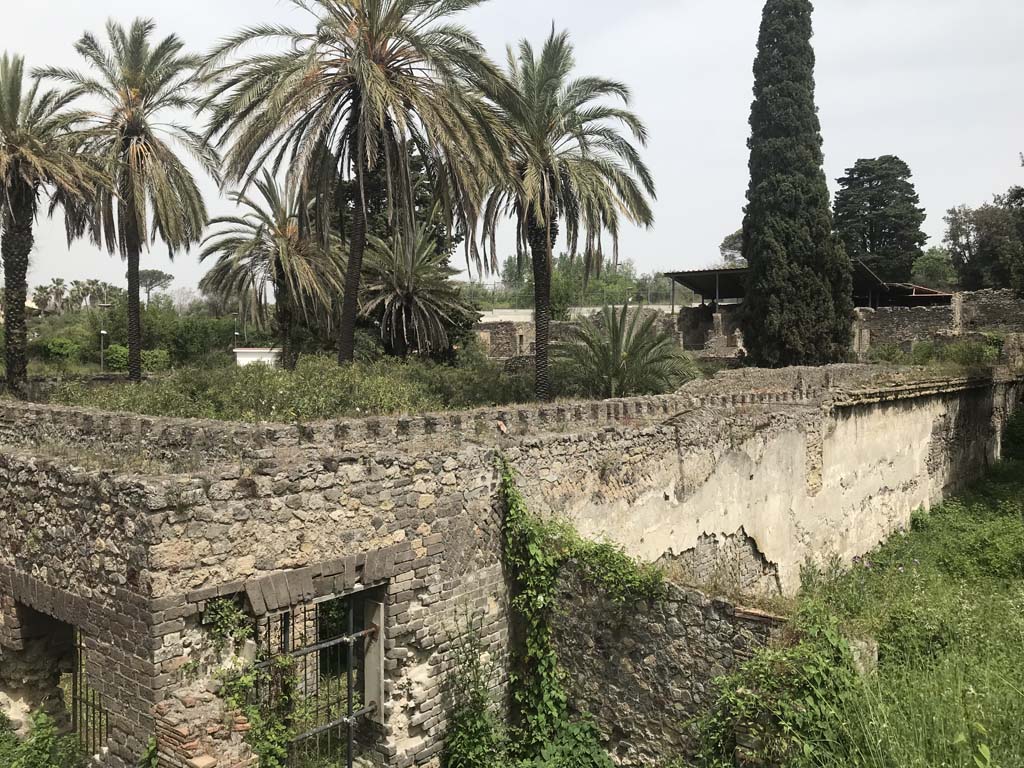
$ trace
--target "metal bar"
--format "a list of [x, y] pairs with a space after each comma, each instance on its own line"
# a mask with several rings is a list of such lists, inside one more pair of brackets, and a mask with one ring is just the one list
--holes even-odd
[[344, 717], [338, 718], [326, 724], [317, 727], [295, 737], [293, 741], [300, 742], [309, 739], [317, 735], [336, 729], [340, 726], [354, 724], [364, 717], [375, 712], [377, 708], [375, 703], [353, 713], [351, 717]]
[[[379, 630], [375, 627], [370, 628], [328, 641], [310, 646], [297, 649], [280, 655], [289, 655], [298, 658], [298, 657], [307, 656], [315, 652], [342, 645], [352, 645], [361, 639], [375, 634]], [[273, 660], [266, 660], [255, 665], [256, 669], [265, 668], [273, 664]]]
[[[353, 768], [354, 758], [354, 745], [353, 710], [354, 706], [353, 693], [353, 655], [354, 643], [350, 642], [347, 646], [347, 721], [346, 725], [347, 733], [347, 768]], [[354, 610], [350, 602], [347, 618], [347, 628], [349, 636], [353, 636], [354, 630]]]
[[79, 680], [81, 673], [81, 635], [79, 631], [75, 629], [75, 639], [74, 666], [72, 678], [72, 722], [75, 733], [80, 735], [81, 731], [79, 721], [79, 698], [80, 694], [79, 687]]

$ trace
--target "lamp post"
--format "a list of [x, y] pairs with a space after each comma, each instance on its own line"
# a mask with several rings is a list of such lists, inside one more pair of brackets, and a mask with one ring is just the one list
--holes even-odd
[[101, 310], [101, 320], [100, 343], [100, 354], [101, 374], [105, 372], [105, 344], [108, 333], [105, 327], [106, 311], [113, 305], [109, 303], [102, 303], [98, 305]]
[[239, 312], [233, 312], [232, 315], [234, 319], [233, 347], [233, 351], [237, 349], [239, 344], [239, 340], [241, 336], [239, 329]]

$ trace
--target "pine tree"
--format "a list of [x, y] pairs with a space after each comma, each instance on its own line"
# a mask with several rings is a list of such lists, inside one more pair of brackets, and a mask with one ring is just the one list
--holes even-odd
[[823, 168], [822, 141], [814, 96], [814, 53], [811, 43], [813, 6], [809, 0], [768, 0], [764, 9], [755, 65], [755, 98], [751, 113], [750, 165], [751, 179], [743, 230], [743, 253], [751, 268], [743, 324], [746, 345], [752, 362], [765, 366], [821, 364], [843, 360], [848, 352], [852, 322], [852, 282], [850, 261], [832, 230], [830, 199]]
[[910, 282], [914, 264], [923, 254], [923, 247], [928, 239], [921, 228], [926, 216], [913, 183], [909, 166], [897, 156], [887, 155], [873, 159], [859, 159], [838, 182], [840, 187], [835, 197], [835, 230], [851, 259], [859, 259], [884, 280], [892, 282]]

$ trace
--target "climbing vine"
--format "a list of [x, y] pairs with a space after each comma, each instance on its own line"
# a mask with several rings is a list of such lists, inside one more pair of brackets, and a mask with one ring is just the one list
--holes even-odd
[[[250, 727], [246, 735], [246, 742], [259, 758], [260, 768], [287, 768], [288, 746], [294, 734], [294, 726], [291, 722], [292, 693], [298, 686], [293, 660], [289, 655], [273, 658], [269, 665], [258, 665], [232, 669], [222, 674], [223, 690], [222, 696], [229, 709], [240, 711], [247, 719]], [[254, 695], [258, 686], [261, 691], [276, 691], [272, 707], [259, 706]]]
[[544, 520], [530, 514], [524, 499], [516, 485], [514, 472], [503, 460], [500, 465], [502, 495], [506, 508], [505, 525], [505, 563], [514, 583], [512, 607], [523, 623], [524, 637], [511, 679], [512, 696], [519, 718], [518, 738], [521, 753], [527, 756], [537, 756], [551, 751], [553, 743], [576, 739], [593, 732], [588, 723], [568, 726], [568, 697], [565, 687], [565, 674], [560, 665], [552, 634], [552, 615], [555, 607], [557, 583], [562, 566], [570, 562], [576, 563], [585, 578], [603, 591], [615, 602], [620, 603], [657, 597], [663, 593], [662, 573], [657, 567], [638, 563], [613, 544], [584, 540], [568, 523]]

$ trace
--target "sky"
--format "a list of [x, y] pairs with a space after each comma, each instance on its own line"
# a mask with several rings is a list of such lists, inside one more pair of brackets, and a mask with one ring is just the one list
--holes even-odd
[[[826, 176], [834, 193], [836, 179], [859, 158], [896, 153], [910, 164], [928, 218], [924, 228], [934, 245], [942, 241], [944, 211], [958, 204], [979, 205], [1014, 184], [1024, 184], [1024, 100], [1022, 96], [1024, 5], [1018, 0], [817, 0], [815, 15], [817, 100], [822, 124]], [[748, 177], [748, 122], [762, 0], [488, 0], [463, 18], [494, 58], [504, 61], [505, 46], [526, 37], [539, 43], [553, 26], [568, 29], [576, 45], [578, 73], [614, 77], [632, 87], [634, 108], [649, 128], [650, 142], [644, 153], [659, 189], [653, 229], [627, 229], [621, 237], [621, 255], [646, 272], [699, 268], [717, 261], [720, 240], [740, 226]], [[72, 44], [86, 29], [101, 33], [108, 16], [127, 24], [135, 16], [152, 16], [162, 34], [175, 32], [196, 52], [243, 26], [263, 22], [305, 24], [307, 17], [286, 0], [0, 0], [0, 48], [24, 54], [30, 66], [52, 65], [81, 66]], [[41, 221], [29, 277], [32, 286], [60, 277], [66, 280], [96, 278], [125, 285], [124, 263], [82, 242], [67, 248], [61, 221]], [[193, 251], [169, 260], [166, 248], [156, 245], [142, 265], [174, 273], [177, 287], [194, 287], [205, 271]], [[212, 216], [232, 210], [210, 180], [202, 181]], [[511, 231], [504, 242], [508, 253], [515, 251]]]

